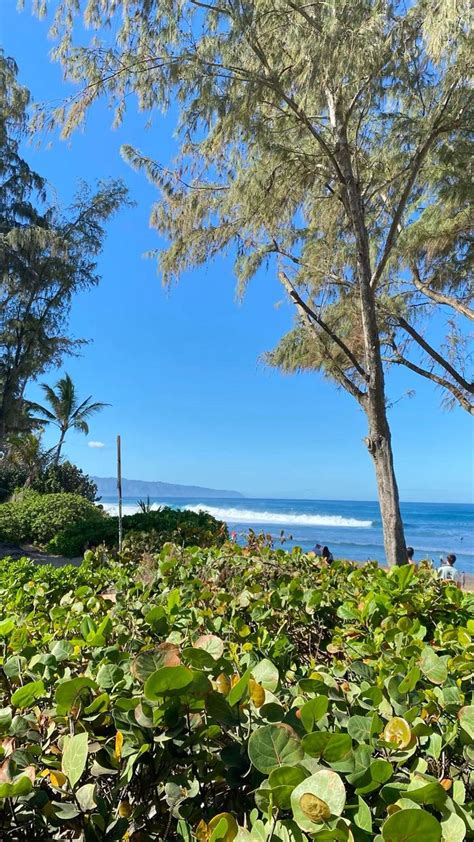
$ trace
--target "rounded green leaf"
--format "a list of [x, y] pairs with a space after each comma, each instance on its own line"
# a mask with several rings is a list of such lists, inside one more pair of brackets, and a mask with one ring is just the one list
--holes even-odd
[[[344, 785], [339, 775], [335, 772], [323, 769], [307, 778], [294, 789], [291, 795], [291, 807], [295, 821], [302, 830], [312, 833], [318, 829], [326, 812], [323, 808], [327, 805], [329, 816], [341, 816], [344, 809], [346, 798]], [[312, 805], [308, 796], [312, 796], [322, 802], [320, 812], [321, 818], [318, 822], [310, 819], [311, 810], [307, 807]]]
[[461, 817], [454, 812], [449, 814], [441, 820], [442, 836], [443, 842], [462, 842], [465, 838], [467, 830], [466, 825]]
[[201, 649], [208, 653], [214, 660], [218, 660], [223, 656], [224, 650], [224, 643], [220, 638], [213, 634], [201, 635], [194, 643], [193, 646], [198, 649]]
[[195, 668], [202, 669], [206, 668], [211, 671], [215, 666], [215, 660], [209, 652], [204, 649], [193, 647], [185, 647], [182, 652], [183, 659], [193, 667]]
[[406, 810], [400, 810], [392, 814], [384, 823], [382, 827], [382, 837], [385, 842], [422, 842], [440, 842], [442, 835], [442, 829], [438, 820], [431, 814], [419, 809], [410, 809]]
[[439, 657], [431, 647], [426, 646], [421, 653], [420, 662], [420, 667], [423, 674], [429, 681], [435, 684], [443, 684], [447, 678], [447, 668], [445, 660]]
[[131, 669], [132, 675], [143, 682], [154, 672], [165, 666], [176, 666], [180, 665], [179, 648], [176, 644], [165, 642], [152, 649], [146, 650], [139, 653], [132, 662]]
[[37, 699], [45, 694], [45, 688], [42, 680], [29, 682], [16, 690], [11, 697], [11, 702], [14, 707], [23, 708], [27, 708]]
[[370, 741], [372, 721], [372, 715], [370, 712], [367, 716], [355, 715], [350, 717], [347, 723], [347, 733], [358, 743], [365, 743]]
[[144, 695], [148, 700], [155, 701], [159, 698], [166, 695], [176, 695], [182, 693], [194, 680], [195, 674], [192, 670], [184, 666], [177, 666], [173, 667], [163, 667], [155, 672], [146, 680], [144, 688]]
[[300, 717], [306, 731], [310, 732], [313, 730], [315, 723], [319, 721], [327, 712], [329, 703], [328, 696], [320, 695], [315, 698], [310, 700], [304, 704], [300, 711]]
[[330, 764], [346, 760], [350, 757], [352, 750], [352, 740], [349, 734], [343, 733], [331, 734], [330, 738], [323, 751], [323, 757], [326, 762]]
[[303, 759], [304, 753], [301, 743], [288, 728], [282, 725], [275, 724], [261, 727], [254, 731], [249, 739], [248, 750], [249, 756], [253, 766], [266, 775], [279, 766], [288, 765], [293, 766]]
[[267, 690], [272, 692], [276, 690], [279, 680], [279, 672], [275, 665], [269, 659], [264, 659], [257, 664], [251, 671], [253, 678]]
[[61, 682], [57, 687], [55, 697], [59, 712], [66, 713], [70, 711], [77, 703], [82, 693], [88, 689], [97, 689], [97, 684], [91, 679], [85, 676], [81, 676], [73, 679]]
[[290, 809], [291, 793], [295, 787], [310, 775], [307, 771], [298, 766], [281, 766], [274, 769], [269, 776], [268, 783], [271, 789], [274, 805], [282, 809]]
[[461, 727], [473, 741], [474, 739], [474, 706], [466, 706], [461, 708], [458, 713], [458, 717]]

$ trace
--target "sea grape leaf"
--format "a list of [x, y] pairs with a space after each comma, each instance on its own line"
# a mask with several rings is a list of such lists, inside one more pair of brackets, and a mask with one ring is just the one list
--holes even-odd
[[249, 679], [252, 673], [252, 671], [249, 667], [231, 689], [228, 694], [227, 699], [228, 703], [232, 706], [240, 702], [246, 691], [248, 686]]
[[238, 826], [235, 817], [229, 813], [220, 813], [212, 818], [208, 824], [209, 842], [233, 842], [238, 832]]
[[90, 812], [96, 807], [95, 792], [95, 784], [89, 783], [79, 787], [75, 794], [75, 796], [82, 812]]
[[57, 686], [55, 696], [58, 712], [62, 714], [68, 713], [71, 709], [77, 705], [82, 693], [86, 690], [98, 690], [97, 683], [91, 679], [85, 676], [80, 676], [73, 679], [67, 680], [62, 682]]
[[358, 807], [357, 811], [354, 815], [354, 821], [357, 826], [358, 827], [370, 833], [372, 832], [372, 816], [371, 811], [367, 803], [358, 795]]
[[259, 727], [251, 734], [248, 745], [248, 751], [250, 759], [254, 767], [265, 774], [269, 773], [278, 766], [289, 765], [294, 765], [303, 759], [304, 753], [301, 743], [284, 725], [273, 724]]
[[291, 802], [291, 793], [295, 787], [309, 776], [308, 772], [299, 766], [279, 766], [272, 771], [269, 776], [268, 781], [271, 790], [274, 805], [280, 809], [289, 809]]
[[83, 773], [86, 765], [88, 752], [88, 736], [87, 731], [70, 736], [68, 735], [64, 737], [64, 742], [62, 760], [62, 771], [68, 778], [72, 789], [76, 785]]
[[224, 643], [218, 636], [211, 634], [207, 634], [199, 637], [192, 645], [196, 648], [201, 649], [208, 653], [214, 660], [218, 660], [224, 655]]
[[320, 695], [305, 703], [302, 707], [300, 713], [301, 722], [302, 722], [307, 732], [311, 732], [313, 729], [315, 724], [326, 715], [328, 709], [329, 701], [328, 697], [324, 695]]
[[[345, 806], [346, 796], [344, 785], [339, 775], [335, 771], [323, 769], [307, 778], [295, 787], [291, 795], [291, 807], [295, 821], [302, 830], [312, 833], [316, 831], [324, 818], [342, 815]], [[320, 810], [316, 810], [317, 804], [306, 799], [301, 804], [303, 796], [313, 796], [329, 809], [329, 816], [323, 805]], [[309, 817], [310, 810], [305, 807], [313, 807], [315, 817], [319, 811], [321, 815], [316, 821]]]
[[354, 715], [350, 717], [347, 723], [347, 733], [358, 743], [365, 743], [369, 741], [372, 733], [372, 717], [369, 713], [368, 716]]
[[474, 705], [462, 707], [458, 712], [458, 717], [461, 727], [472, 740], [474, 740]]
[[349, 734], [343, 733], [335, 733], [330, 735], [330, 738], [323, 750], [323, 758], [328, 764], [336, 763], [347, 760], [350, 756], [352, 752], [352, 740]]
[[14, 706], [22, 709], [31, 706], [34, 701], [45, 694], [45, 688], [42, 680], [29, 682], [16, 690], [11, 697], [11, 704]]
[[204, 649], [198, 648], [194, 647], [187, 647], [182, 650], [182, 655], [185, 661], [190, 664], [193, 668], [204, 669], [206, 668], [212, 670], [215, 666], [215, 661], [211, 654]]
[[408, 693], [414, 690], [419, 679], [421, 674], [420, 670], [417, 666], [413, 666], [406, 675], [404, 679], [400, 683], [398, 689], [400, 693]]
[[139, 653], [132, 662], [131, 669], [132, 675], [141, 681], [145, 681], [152, 673], [165, 666], [171, 667], [180, 665], [179, 647], [175, 644], [168, 642], [164, 642], [152, 649], [145, 650]]
[[268, 659], [262, 659], [251, 671], [253, 678], [267, 690], [273, 692], [277, 689], [279, 681], [279, 672], [275, 665]]
[[348, 776], [348, 779], [355, 787], [356, 794], [361, 795], [367, 794], [377, 789], [383, 784], [390, 779], [393, 773], [392, 765], [387, 761], [378, 757], [370, 764], [369, 768], [361, 772]]
[[462, 818], [452, 811], [448, 815], [441, 819], [442, 837], [443, 842], [463, 842], [466, 836], [467, 828]]
[[429, 681], [435, 684], [443, 684], [447, 678], [447, 670], [446, 661], [438, 656], [434, 650], [427, 645], [423, 650], [420, 657], [420, 667], [423, 674]]
[[6, 618], [0, 622], [0, 637], [5, 637], [16, 627], [17, 623], [16, 618]]
[[315, 731], [302, 737], [302, 744], [305, 751], [308, 754], [313, 757], [319, 757], [323, 752], [332, 736], [330, 732], [322, 731]]
[[178, 695], [184, 692], [187, 687], [194, 681], [195, 674], [192, 670], [184, 666], [162, 667], [149, 676], [145, 683], [144, 690], [145, 698], [151, 701], [156, 701], [161, 697], [167, 695]]
[[442, 829], [440, 823], [433, 815], [422, 810], [412, 809], [400, 810], [392, 814], [384, 823], [382, 827], [382, 837], [385, 842], [427, 842], [440, 842], [442, 835]]

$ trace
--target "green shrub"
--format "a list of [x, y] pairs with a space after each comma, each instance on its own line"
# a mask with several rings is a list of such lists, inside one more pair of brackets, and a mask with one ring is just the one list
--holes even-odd
[[118, 526], [114, 519], [103, 516], [99, 519], [95, 516], [72, 524], [59, 531], [48, 543], [47, 548], [50, 552], [71, 558], [82, 554], [88, 547], [97, 547], [100, 543], [111, 547], [117, 542]]
[[62, 493], [58, 494], [41, 494], [30, 491], [22, 491], [12, 502], [0, 504], [0, 539], [18, 542], [30, 542], [40, 545], [45, 545], [59, 533], [68, 528], [76, 527], [80, 524], [88, 524], [87, 529], [91, 531], [100, 528], [105, 516], [99, 508], [83, 497], [78, 495]]
[[90, 477], [85, 474], [80, 468], [68, 461], [64, 461], [57, 465], [51, 465], [39, 474], [33, 482], [32, 486], [33, 490], [46, 494], [60, 493], [64, 492], [79, 495], [92, 502], [97, 501], [97, 486]]
[[428, 569], [396, 568], [388, 574], [372, 563], [361, 567], [342, 561], [320, 568], [311, 554], [225, 544], [222, 548], [186, 549], [167, 544], [144, 582], [125, 555], [104, 565], [99, 554], [88, 553], [79, 568], [40, 568], [24, 559], [0, 568], [0, 633], [4, 653], [0, 686], [0, 838], [16, 840], [105, 839], [253, 842], [305, 842], [311, 840], [350, 842], [459, 842], [474, 838], [472, 810], [474, 625], [472, 596], [442, 583]]
[[[222, 544], [227, 538], [227, 526], [203, 511], [198, 513], [178, 510], [166, 506], [159, 510], [123, 516], [122, 524], [124, 539], [124, 547], [128, 548], [130, 557], [138, 560], [144, 552], [154, 552], [160, 550], [166, 542], [172, 542], [184, 547], [191, 546], [208, 547]], [[103, 543], [110, 548], [116, 547], [118, 540], [118, 517], [106, 517], [101, 519], [87, 520], [80, 524], [73, 523], [60, 531], [49, 543], [48, 549], [67, 556], [79, 555], [85, 548], [96, 546]]]

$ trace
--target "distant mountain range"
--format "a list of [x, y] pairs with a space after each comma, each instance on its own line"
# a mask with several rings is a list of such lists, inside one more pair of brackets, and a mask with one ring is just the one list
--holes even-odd
[[[234, 498], [244, 497], [240, 492], [228, 490], [219, 490], [196, 486], [181, 485], [157, 481], [134, 480], [122, 478], [122, 493], [124, 497], [144, 498], [148, 496], [152, 497], [201, 498], [219, 498], [223, 497]], [[117, 481], [115, 477], [101, 477], [93, 476], [93, 480], [97, 485], [99, 497], [117, 497]]]

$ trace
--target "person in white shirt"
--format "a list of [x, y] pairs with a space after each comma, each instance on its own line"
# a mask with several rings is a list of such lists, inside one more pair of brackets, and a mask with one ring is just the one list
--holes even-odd
[[445, 559], [441, 559], [441, 564], [438, 571], [438, 578], [443, 581], [452, 581], [458, 588], [462, 588], [462, 580], [463, 578], [459, 571], [454, 568], [454, 565], [456, 561], [456, 556], [453, 554], [448, 554]]

